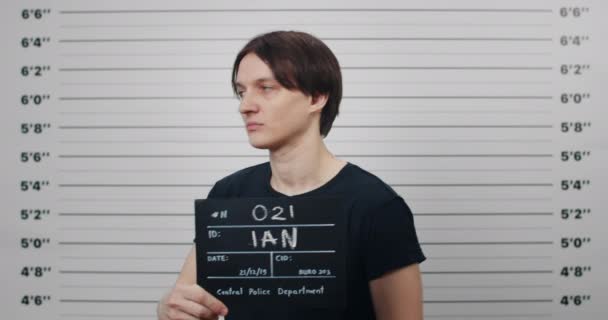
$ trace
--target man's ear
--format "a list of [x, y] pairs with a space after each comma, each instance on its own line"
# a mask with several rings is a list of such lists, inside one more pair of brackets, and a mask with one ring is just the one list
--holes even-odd
[[329, 94], [327, 93], [325, 94], [321, 94], [313, 95], [311, 98], [311, 111], [321, 111], [322, 109], [326, 104], [328, 100]]

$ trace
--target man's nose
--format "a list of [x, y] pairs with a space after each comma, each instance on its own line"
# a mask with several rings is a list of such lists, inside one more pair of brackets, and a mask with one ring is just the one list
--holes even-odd
[[241, 113], [254, 112], [258, 110], [259, 106], [256, 99], [255, 95], [250, 93], [247, 93], [242, 96], [240, 100], [239, 111]]

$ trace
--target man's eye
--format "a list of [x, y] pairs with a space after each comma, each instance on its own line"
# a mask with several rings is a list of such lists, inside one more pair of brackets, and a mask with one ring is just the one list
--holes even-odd
[[263, 90], [268, 91], [272, 89], [274, 87], [270, 86], [263, 86], [263, 88], [262, 86]]

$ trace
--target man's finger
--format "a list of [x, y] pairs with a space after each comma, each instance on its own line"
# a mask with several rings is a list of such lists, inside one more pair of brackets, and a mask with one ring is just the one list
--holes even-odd
[[196, 320], [200, 319], [196, 317], [189, 314], [178, 309], [171, 309], [168, 313], [169, 320], [170, 319], [177, 319], [192, 320]]
[[208, 308], [196, 302], [189, 300], [185, 300], [179, 307], [180, 310], [185, 312], [193, 316], [197, 319], [217, 319], [217, 313], [213, 312]]
[[185, 297], [190, 300], [197, 302], [208, 308], [216, 314], [224, 316], [228, 313], [228, 309], [223, 303], [208, 292], [203, 288], [198, 285], [194, 287], [193, 286], [194, 290], [187, 290], [185, 293]]

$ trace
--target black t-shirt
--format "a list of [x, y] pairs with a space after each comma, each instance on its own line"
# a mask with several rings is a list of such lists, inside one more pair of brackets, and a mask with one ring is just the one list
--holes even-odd
[[[402, 197], [378, 177], [354, 164], [349, 162], [330, 181], [318, 188], [292, 197], [339, 196], [344, 198], [349, 208], [348, 217], [347, 290], [347, 308], [333, 313], [316, 310], [295, 310], [288, 307], [284, 310], [258, 310], [248, 310], [243, 315], [235, 314], [228, 304], [230, 312], [226, 319], [269, 319], [376, 319], [371, 298], [368, 282], [392, 270], [415, 263], [420, 263], [426, 259], [420, 247], [414, 225], [412, 212]], [[242, 169], [217, 181], [206, 198], [259, 197], [289, 197], [271, 188], [270, 184], [271, 172], [270, 163], [266, 162]]]

